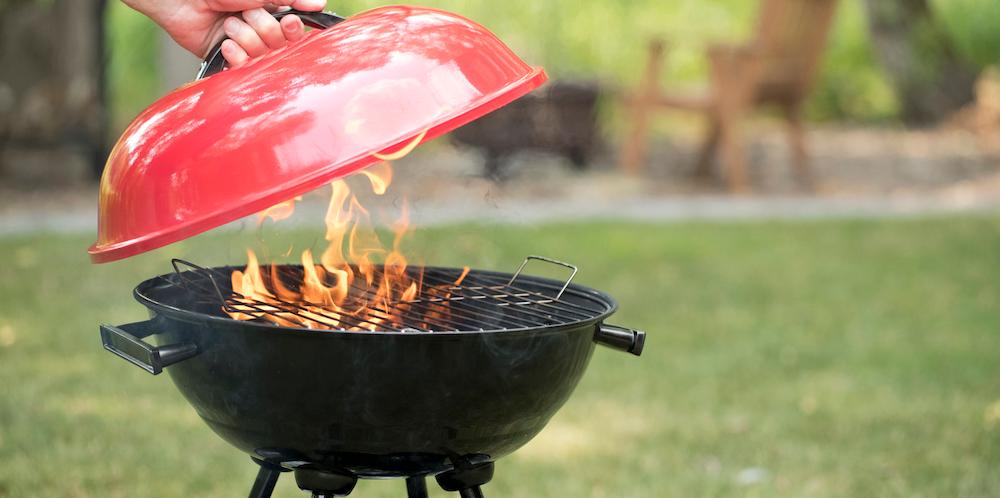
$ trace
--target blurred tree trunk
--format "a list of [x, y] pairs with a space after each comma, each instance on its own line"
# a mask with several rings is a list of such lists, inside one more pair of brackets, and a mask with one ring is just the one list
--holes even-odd
[[927, 0], [865, 0], [869, 29], [876, 55], [887, 72], [901, 105], [901, 116], [908, 124], [928, 124], [940, 121], [973, 99], [974, 70], [960, 59], [944, 28], [935, 18]]
[[0, 92], [0, 175], [34, 183], [65, 183], [99, 175], [105, 158], [107, 119], [105, 91], [104, 36], [103, 24], [105, 0], [0, 0]]

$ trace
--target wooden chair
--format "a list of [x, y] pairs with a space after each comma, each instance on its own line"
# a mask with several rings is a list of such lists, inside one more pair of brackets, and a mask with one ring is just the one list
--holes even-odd
[[802, 120], [802, 108], [814, 81], [835, 11], [836, 0], [761, 0], [756, 32], [752, 41], [739, 45], [712, 45], [707, 50], [710, 71], [707, 91], [702, 96], [683, 96], [660, 93], [660, 78], [664, 48], [663, 41], [655, 40], [650, 43], [646, 68], [637, 93], [629, 99], [631, 132], [624, 142], [621, 157], [621, 168], [636, 174], [644, 167], [647, 149], [646, 140], [652, 111], [664, 108], [680, 109], [704, 113], [708, 119], [708, 131], [698, 158], [697, 172], [709, 176], [713, 157], [718, 149], [725, 176], [730, 190], [736, 192], [748, 190], [741, 123], [748, 112], [761, 105], [776, 104], [787, 121], [793, 166], [800, 180], [807, 185], [812, 186]]

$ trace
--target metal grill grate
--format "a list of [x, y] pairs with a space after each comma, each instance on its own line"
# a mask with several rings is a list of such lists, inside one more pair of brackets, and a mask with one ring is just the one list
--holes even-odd
[[[177, 277], [190, 291], [202, 296], [213, 295], [222, 303], [221, 311], [252, 316], [257, 321], [295, 317], [324, 324], [330, 329], [343, 330], [369, 329], [404, 332], [476, 331], [533, 328], [564, 324], [593, 318], [608, 310], [593, 303], [588, 306], [562, 298], [577, 270], [573, 265], [530, 255], [512, 276], [471, 270], [460, 285], [453, 285], [459, 270], [432, 268], [425, 270], [422, 277], [424, 292], [412, 300], [375, 304], [369, 303], [368, 312], [362, 316], [275, 299], [257, 300], [233, 292], [230, 286], [230, 275], [216, 269], [208, 269], [180, 260], [173, 261]], [[531, 259], [561, 265], [573, 271], [561, 288], [551, 288], [552, 295], [547, 295], [518, 280], [524, 268]], [[373, 297], [373, 290], [355, 281], [348, 293], [354, 302], [370, 302]], [[294, 282], [301, 280], [302, 270], [297, 266], [278, 266], [278, 272], [283, 281]], [[352, 309], [350, 301], [343, 308]], [[182, 272], [181, 265], [191, 269]]]

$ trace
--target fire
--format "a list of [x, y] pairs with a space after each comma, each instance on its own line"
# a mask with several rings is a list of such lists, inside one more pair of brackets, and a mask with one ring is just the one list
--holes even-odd
[[[231, 273], [233, 296], [226, 310], [230, 317], [239, 320], [264, 319], [283, 326], [348, 330], [379, 330], [386, 326], [405, 323], [430, 328], [427, 324], [448, 314], [445, 305], [425, 309], [422, 317], [408, 313], [420, 297], [447, 298], [451, 285], [425, 286], [422, 267], [412, 268], [402, 248], [404, 236], [410, 231], [409, 209], [404, 201], [399, 218], [392, 225], [393, 237], [391, 246], [385, 247], [371, 224], [369, 212], [363, 207], [344, 179], [332, 182], [329, 205], [325, 217], [327, 247], [316, 261], [311, 250], [304, 250], [300, 255], [301, 268], [277, 265], [261, 266], [254, 252], [247, 249], [248, 262], [246, 268]], [[392, 183], [392, 167], [386, 160], [402, 157], [420, 142], [422, 135], [398, 152], [378, 158], [384, 161], [362, 171], [375, 194], [383, 195]], [[291, 216], [296, 199], [277, 205], [258, 215], [261, 222], [268, 217], [276, 221]], [[468, 273], [466, 269], [452, 285], [459, 285]]]
[[390, 163], [383, 161], [360, 172], [368, 178], [371, 183], [373, 192], [378, 195], [383, 195], [391, 182], [392, 178], [392, 169]]
[[258, 221], [258, 227], [268, 218], [272, 219], [272, 221], [277, 222], [289, 218], [294, 212], [295, 202], [300, 201], [301, 199], [301, 195], [290, 200], [279, 203], [256, 214]]
[[424, 138], [429, 130], [424, 130], [408, 144], [399, 150], [393, 153], [382, 154], [378, 153], [373, 154], [374, 157], [383, 161], [390, 161], [399, 159], [409, 154]]

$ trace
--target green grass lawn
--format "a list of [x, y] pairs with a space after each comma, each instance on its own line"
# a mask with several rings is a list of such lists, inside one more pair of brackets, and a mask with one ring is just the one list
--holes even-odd
[[[424, 230], [413, 241], [430, 263], [512, 269], [528, 252], [558, 256], [581, 266], [579, 281], [611, 292], [622, 304], [613, 322], [649, 331], [646, 353], [638, 359], [601, 348], [576, 393], [537, 440], [497, 465], [497, 478], [484, 489], [492, 497], [691, 497], [716, 496], [853, 497], [1000, 497], [1000, 216], [899, 221], [844, 221], [719, 224], [561, 224], [532, 228], [460, 227]], [[91, 267], [84, 256], [89, 236], [34, 236], [0, 239], [0, 425], [0, 497], [199, 497], [246, 496], [255, 470], [247, 458], [212, 435], [164, 376], [153, 377], [101, 350], [96, 324], [142, 319], [145, 310], [131, 299], [130, 289], [143, 278], [168, 271], [168, 257], [188, 255], [205, 263], [242, 262], [241, 249], [227, 236], [203, 237], [121, 263]], [[373, 481], [359, 484], [356, 497], [403, 497], [402, 481]], [[303, 496], [286, 475], [275, 496]], [[310, 243], [311, 232], [287, 235], [296, 244]]]

